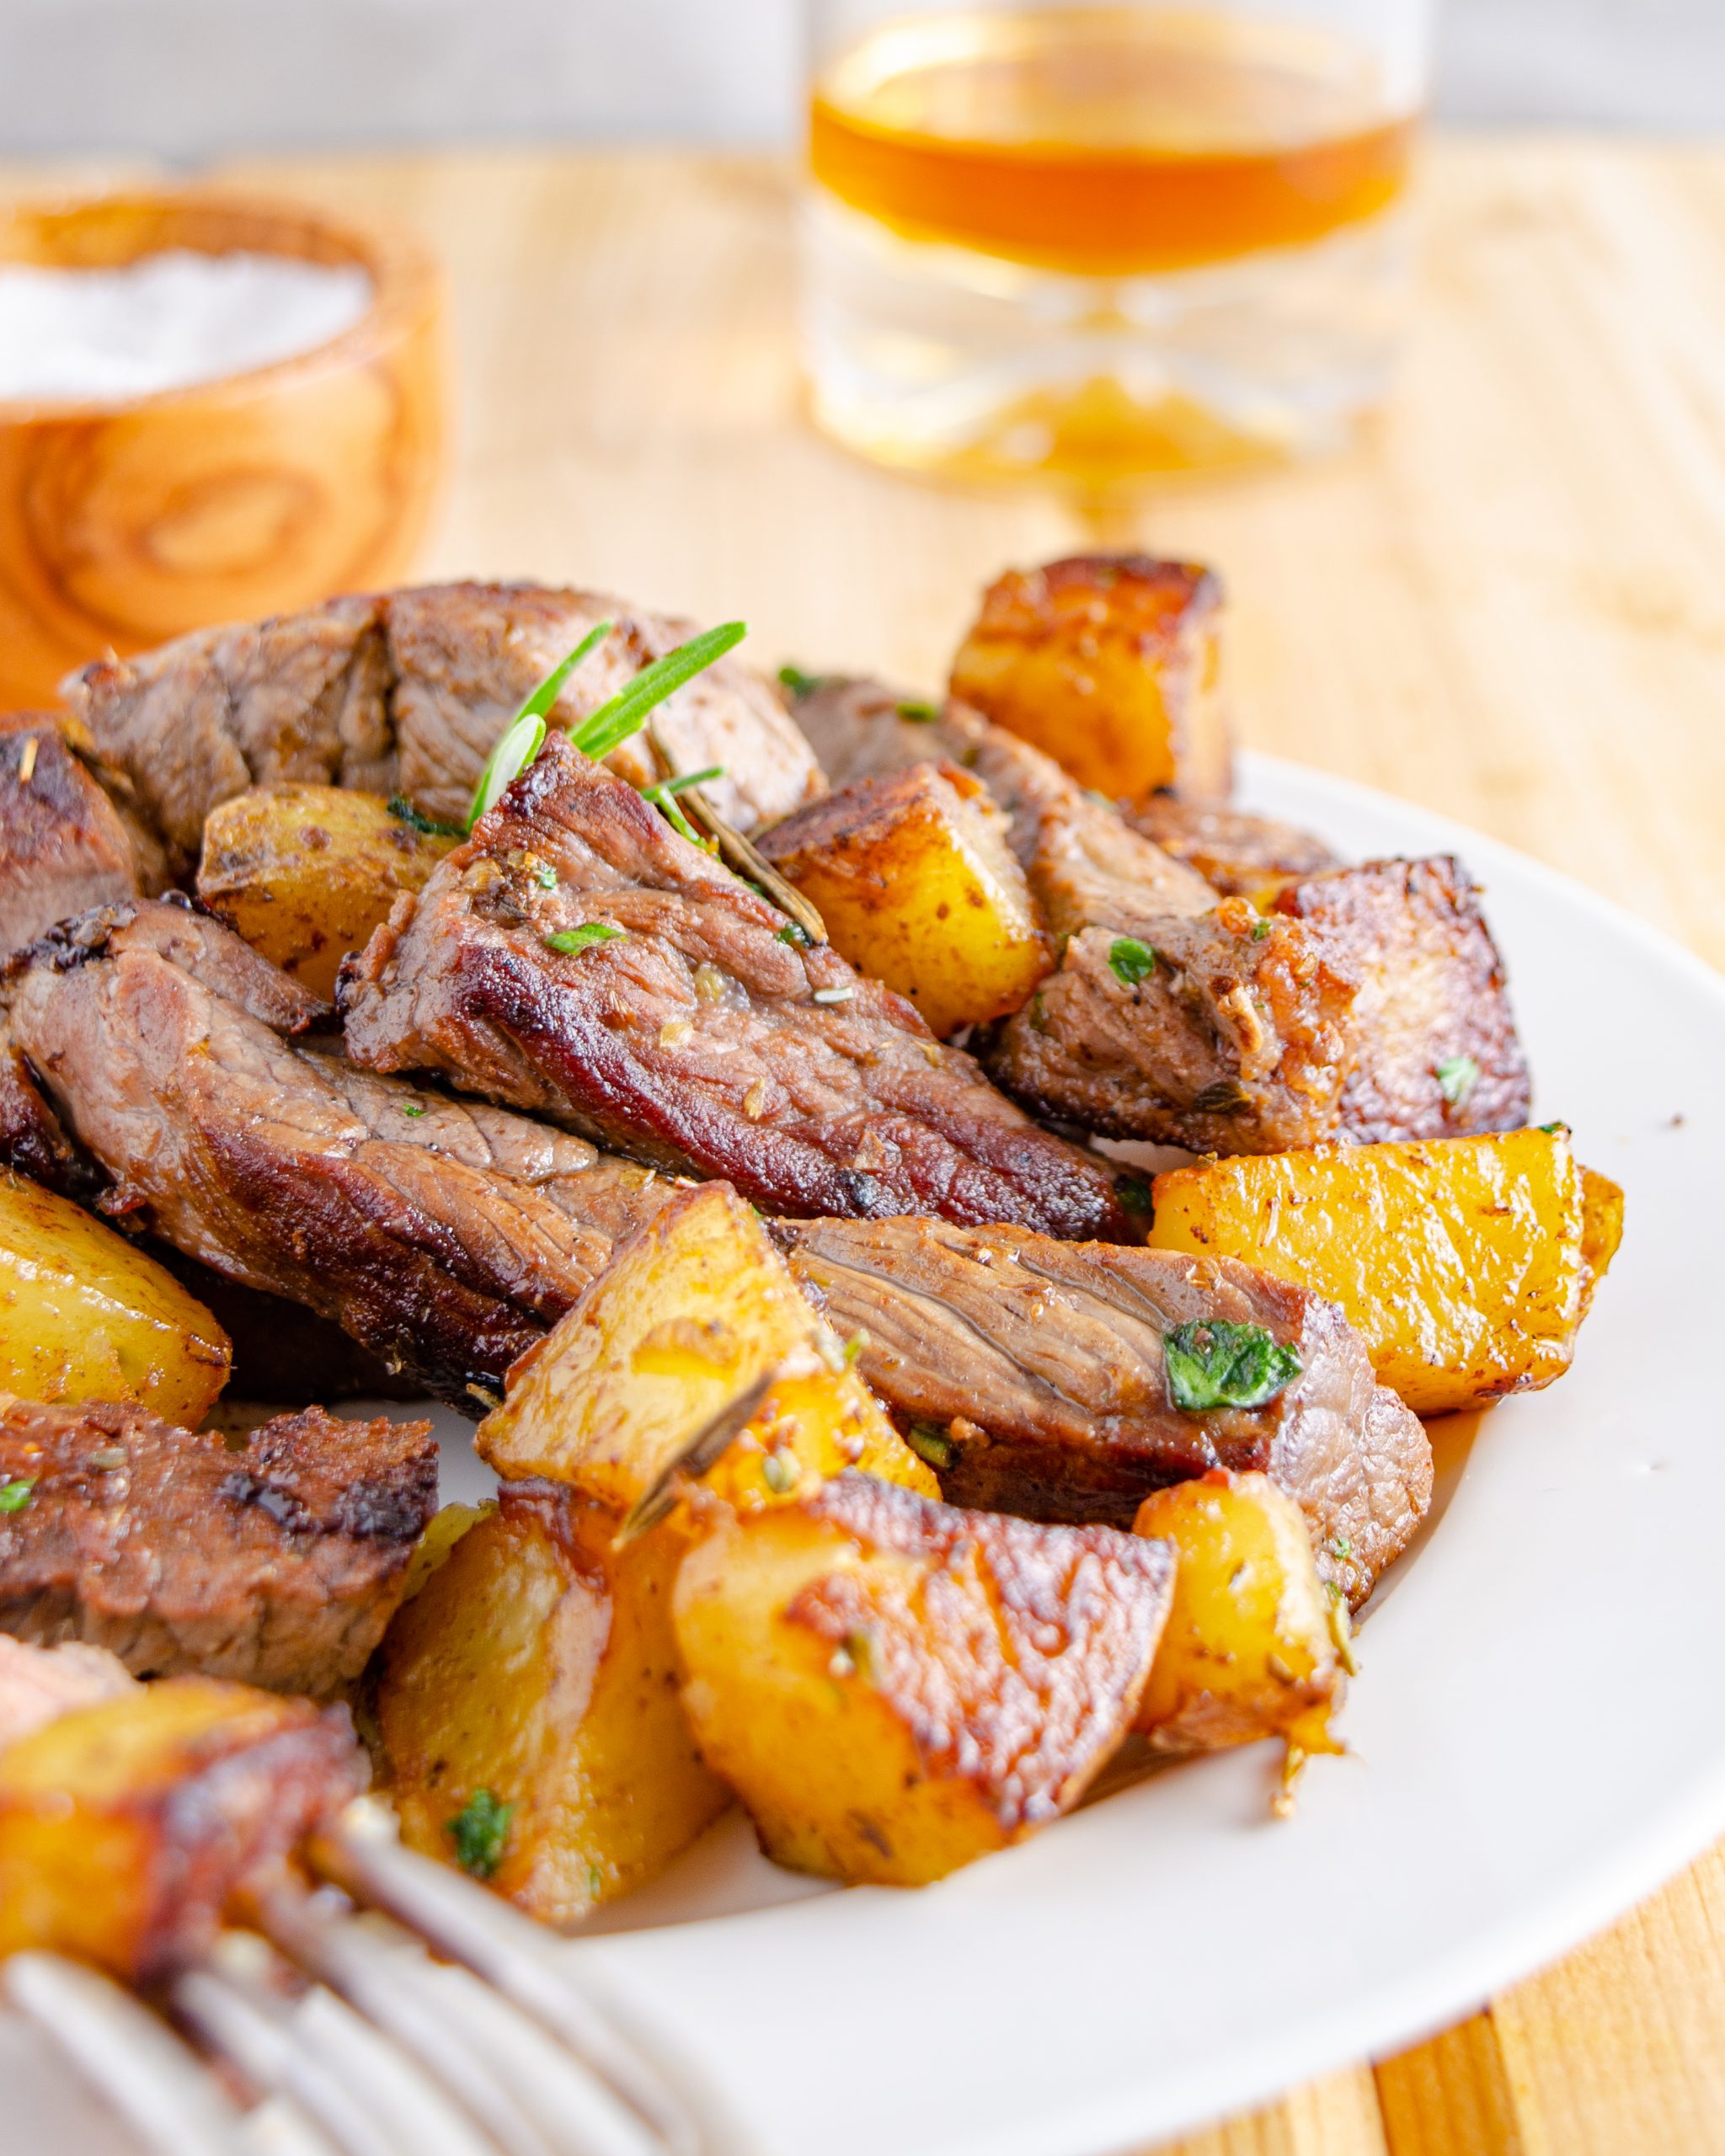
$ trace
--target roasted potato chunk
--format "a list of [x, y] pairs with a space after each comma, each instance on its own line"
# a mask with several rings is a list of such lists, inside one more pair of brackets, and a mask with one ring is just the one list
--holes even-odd
[[854, 782], [819, 799], [775, 827], [761, 842], [763, 852], [821, 914], [832, 944], [850, 963], [910, 999], [937, 1036], [1020, 1008], [1052, 963], [1023, 871], [1008, 846], [1006, 819], [980, 782], [951, 762], [932, 762]]
[[206, 1947], [236, 1888], [296, 1846], [310, 1829], [364, 1786], [365, 1769], [344, 1712], [190, 1675], [133, 1687], [97, 1704], [61, 1714], [0, 1751], [0, 1955], [39, 1947], [88, 1958], [131, 1982], [149, 1983]]
[[705, 1468], [707, 1486], [740, 1507], [778, 1502], [801, 1485], [854, 1465], [935, 1495], [933, 1475], [901, 1439], [795, 1283], [754, 1213], [726, 1185], [712, 1183], [680, 1193], [630, 1240], [570, 1311], [510, 1370], [506, 1402], [482, 1423], [475, 1444], [501, 1476], [562, 1481], [622, 1518], [649, 1496], [704, 1431], [713, 1433], [714, 1450]]
[[1053, 1527], [946, 1507], [862, 1475], [846, 1473], [790, 1504], [729, 1521], [684, 1559], [674, 1596], [676, 1632], [686, 1673], [683, 1694], [702, 1755], [743, 1799], [768, 1855], [792, 1867], [852, 1881], [920, 1885], [1019, 1838], [1071, 1807], [1131, 1726], [1167, 1611], [1173, 1566], [1167, 1548], [1101, 1528]]
[[403, 892], [418, 891], [457, 840], [393, 808], [381, 796], [345, 788], [297, 782], [249, 789], [216, 807], [206, 819], [196, 885], [199, 898], [257, 950], [318, 995], [330, 997], [342, 957], [364, 946]]
[[165, 1420], [195, 1428], [200, 1423], [227, 1380], [230, 1342], [211, 1313], [156, 1262], [75, 1204], [24, 1179], [0, 1171], [0, 1390], [48, 1404], [92, 1401], [139, 1405]]
[[569, 1492], [504, 1486], [497, 1511], [469, 1528], [396, 1619], [384, 1643], [376, 1710], [405, 1839], [425, 1853], [463, 1865], [538, 1919], [565, 1924], [654, 1876], [726, 1806], [729, 1793], [700, 1761], [679, 1697], [670, 1595], [683, 1541], [674, 1533], [646, 1534], [617, 1547], [615, 1518]]
[[1506, 1393], [1546, 1386], [1568, 1368], [1598, 1265], [1610, 1262], [1616, 1187], [1595, 1177], [1590, 1257], [1585, 1175], [1574, 1161], [1567, 1128], [1554, 1126], [1467, 1139], [1327, 1149], [1210, 1161], [1165, 1173], [1153, 1183], [1152, 1246], [1238, 1257], [1337, 1302], [1366, 1344], [1378, 1376], [1419, 1414], [1437, 1415], [1482, 1406]]
[[1162, 788], [1189, 796], [1226, 798], [1231, 783], [1230, 739], [1218, 689], [1220, 585], [1210, 571], [1194, 565], [1127, 554], [1076, 557], [1030, 571], [1008, 571], [992, 585], [953, 664], [951, 694], [1056, 759], [1080, 784], [1119, 799], [1136, 803]]
[[1348, 1019], [1338, 1135], [1360, 1142], [1441, 1137], [1511, 1129], [1525, 1122], [1530, 1106], [1530, 1077], [1510, 1007], [1502, 963], [1466, 868], [1450, 856], [1420, 860], [1389, 859], [1322, 873], [1283, 887], [1274, 899], [1274, 913], [1312, 924], [1335, 964], [1355, 974], [1360, 984]]
[[1338, 1751], [1328, 1724], [1345, 1689], [1346, 1607], [1319, 1579], [1304, 1518], [1295, 1502], [1261, 1472], [1231, 1475], [1220, 1470], [1154, 1493], [1139, 1508], [1134, 1532], [1167, 1540], [1178, 1557], [1172, 1603], [1135, 1723], [1157, 1748], [1175, 1751], [1213, 1750], [1276, 1735], [1303, 1753]]

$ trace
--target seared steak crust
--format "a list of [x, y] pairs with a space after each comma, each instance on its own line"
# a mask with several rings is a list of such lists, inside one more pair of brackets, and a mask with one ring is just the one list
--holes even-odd
[[[773, 1212], [855, 1217], [927, 1212], [963, 1221], [1011, 1220], [1060, 1236], [1124, 1238], [1130, 1230], [1104, 1165], [1037, 1126], [991, 1086], [970, 1057], [937, 1043], [910, 1004], [854, 972], [829, 947], [801, 947], [778, 912], [676, 832], [639, 794], [557, 737], [479, 825], [345, 967], [342, 990], [350, 1055], [370, 1069], [433, 1068], [463, 1087], [558, 1119], [656, 1166], [724, 1179]], [[547, 940], [596, 925], [601, 937], [566, 955]]]
[[[563, 688], [554, 723], [569, 726], [608, 697], [639, 669], [694, 632], [691, 622], [633, 610], [601, 595], [532, 585], [465, 583], [345, 599], [279, 619], [198, 632], [136, 659], [99, 662], [68, 678], [61, 691], [101, 750], [129, 775], [181, 873], [195, 860], [209, 810], [252, 784], [295, 779], [404, 793], [426, 814], [449, 821], [463, 817], [483, 763], [505, 724], [531, 689], [601, 619], [617, 627]], [[818, 769], [772, 688], [745, 664], [727, 658], [670, 699], [656, 716], [660, 735], [681, 771], [723, 765], [727, 775], [710, 789], [719, 811], [744, 830], [788, 813], [820, 787]], [[656, 777], [638, 741], [617, 751], [613, 766], [633, 782]]]
[[194, 1671], [287, 1692], [323, 1695], [357, 1677], [401, 1598], [409, 1558], [436, 1503], [437, 1450], [428, 1423], [339, 1422], [318, 1409], [275, 1420], [245, 1435], [189, 1433], [134, 1408], [107, 1405], [49, 1407], [13, 1400], [0, 1406], [0, 1473], [33, 1482], [28, 1503], [0, 1519], [0, 1630], [44, 1646], [72, 1639], [110, 1650], [137, 1677]]
[[509, 1364], [569, 1306], [606, 1259], [616, 1225], [658, 1202], [651, 1176], [635, 1166], [605, 1161], [580, 1140], [498, 1111], [350, 1069], [334, 1053], [290, 1043], [240, 999], [287, 1023], [323, 1008], [216, 922], [158, 901], [88, 917], [14, 960], [6, 990], [13, 1037], [77, 1139], [111, 1178], [103, 1204], [233, 1279], [309, 1305], [425, 1388], [472, 1412], [471, 1385], [494, 1390]]
[[1337, 856], [1320, 840], [1285, 823], [1236, 810], [1223, 801], [1182, 800], [1169, 793], [1157, 793], [1121, 811], [1129, 825], [1172, 857], [1194, 869], [1222, 895], [1247, 896], [1260, 903], [1288, 882], [1343, 865]]
[[159, 863], [143, 860], [123, 817], [53, 718], [22, 712], [0, 719], [0, 955], [27, 943], [65, 916], [138, 893], [142, 881], [160, 889]]
[[[1334, 1305], [1237, 1262], [1108, 1246], [1073, 1246], [1008, 1228], [963, 1229], [927, 1219], [864, 1224], [822, 1219], [776, 1227], [797, 1278], [841, 1333], [862, 1335], [860, 1369], [904, 1424], [933, 1425], [952, 1452], [940, 1477], [950, 1502], [1040, 1518], [1128, 1524], [1146, 1492], [1220, 1467], [1267, 1470], [1303, 1508], [1322, 1571], [1357, 1602], [1408, 1540], [1430, 1501], [1431, 1454], [1422, 1425], [1375, 1380], [1364, 1348]], [[1208, 1317], [1258, 1324], [1300, 1355], [1302, 1374], [1267, 1407], [1191, 1414], [1174, 1407], [1167, 1393], [1162, 1340], [1176, 1324]]]
[[1516, 1129], [1527, 1123], [1531, 1108], [1530, 1080], [1509, 1000], [1503, 964], [1466, 868], [1453, 857], [1374, 862], [1305, 878], [1284, 889], [1274, 902], [1277, 913], [1316, 926], [1355, 973], [1360, 984], [1351, 1016], [1338, 1135], [1358, 1142], [1436, 1138]]

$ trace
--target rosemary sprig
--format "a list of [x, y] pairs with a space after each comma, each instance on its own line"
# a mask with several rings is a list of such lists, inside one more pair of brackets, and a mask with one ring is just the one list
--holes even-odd
[[537, 759], [547, 735], [546, 718], [569, 675], [613, 629], [609, 620], [595, 624], [569, 654], [542, 679], [525, 700], [488, 758], [470, 804], [465, 828], [470, 834], [481, 816], [492, 808], [509, 785]]
[[692, 844], [702, 844], [701, 837], [676, 804], [674, 797], [683, 790], [724, 776], [723, 766], [709, 766], [696, 773], [667, 778], [640, 789], [644, 798], [660, 810], [681, 836]]
[[623, 688], [569, 732], [575, 747], [596, 760], [603, 758], [639, 730], [649, 713], [666, 698], [740, 643], [747, 632], [745, 623], [734, 621], [703, 632], [643, 668]]
[[547, 717], [569, 675], [613, 629], [614, 624], [607, 619], [595, 625], [558, 665], [540, 683], [524, 702], [516, 714], [516, 721], [535, 716]]

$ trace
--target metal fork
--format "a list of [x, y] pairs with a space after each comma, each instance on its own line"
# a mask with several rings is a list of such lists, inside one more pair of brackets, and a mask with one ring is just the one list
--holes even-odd
[[456, 1872], [402, 1846], [386, 1807], [361, 1797], [340, 1814], [307, 1852], [318, 1883], [277, 1883], [255, 1895], [243, 1912], [246, 1928], [223, 1930], [206, 1958], [172, 1982], [162, 2019], [104, 1975], [51, 1953], [21, 1953], [0, 1966], [0, 1985], [10, 2004], [45, 2032], [152, 2150], [174, 2156], [727, 2156], [735, 2145], [679, 2075], [649, 2053], [578, 1984], [548, 1934]]

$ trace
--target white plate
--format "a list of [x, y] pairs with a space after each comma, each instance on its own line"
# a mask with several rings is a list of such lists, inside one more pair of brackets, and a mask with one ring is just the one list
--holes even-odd
[[736, 2119], [741, 2142], [777, 2156], [1097, 2156], [1264, 2100], [1300, 2079], [1399, 2047], [1458, 2016], [1601, 1925], [1725, 1830], [1725, 1720], [1718, 1713], [1717, 1659], [1725, 1635], [1725, 1444], [1713, 1359], [1722, 1337], [1707, 1201], [1725, 1194], [1725, 983], [1674, 945], [1528, 859], [1431, 815], [1322, 775], [1250, 759], [1248, 801], [1326, 835], [1349, 857], [1458, 850], [1485, 884], [1536, 1076], [1538, 1116], [1571, 1121], [1581, 1155], [1628, 1187], [1628, 1236], [1566, 1380], [1442, 1440], [1444, 1516], [1387, 1582], [1362, 1635], [1364, 1671], [1344, 1717], [1353, 1757], [1312, 1765], [1294, 1822], [1271, 1822], [1268, 1747], [1169, 1770], [928, 1890], [823, 1892], [765, 1865], [735, 1820], [569, 1953], [641, 2023], [690, 2062]]

